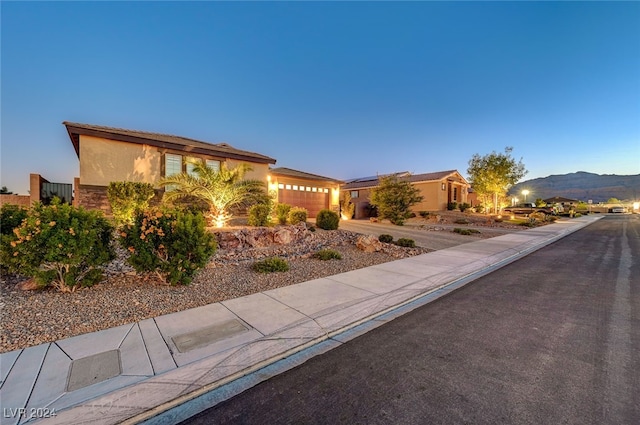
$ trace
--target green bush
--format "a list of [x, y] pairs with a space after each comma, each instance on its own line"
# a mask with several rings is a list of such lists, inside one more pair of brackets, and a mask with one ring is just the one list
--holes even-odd
[[389, 219], [393, 225], [403, 225], [405, 220], [411, 217], [411, 207], [423, 200], [419, 190], [415, 187], [405, 178], [400, 179], [392, 175], [393, 176], [380, 177], [378, 185], [371, 190], [370, 199], [370, 203], [376, 207], [380, 219]]
[[475, 229], [470, 229], [454, 228], [452, 232], [457, 233], [463, 235], [467, 235], [478, 234], [481, 232]]
[[176, 210], [162, 210], [154, 208], [136, 214], [133, 224], [128, 225], [123, 228], [121, 234], [121, 245], [130, 252], [129, 262], [137, 272], [154, 272], [162, 279], [172, 284], [188, 284], [197, 270], [205, 266], [209, 258], [215, 253], [217, 246], [215, 237], [205, 230], [205, 221], [202, 215]]
[[308, 212], [305, 208], [297, 207], [292, 207], [289, 212], [288, 214], [288, 218], [289, 222], [293, 225], [297, 224], [301, 222], [306, 222], [308, 214]]
[[415, 242], [413, 239], [404, 238], [400, 238], [396, 241], [396, 245], [403, 247], [411, 248], [415, 248], [416, 247]]
[[283, 225], [287, 223], [287, 221], [288, 215], [292, 207], [291, 205], [284, 203], [278, 203], [275, 207], [275, 212], [278, 222], [278, 223]]
[[419, 211], [419, 214], [421, 217], [426, 219], [427, 218], [430, 216], [430, 213], [426, 211]]
[[13, 230], [21, 225], [22, 221], [26, 218], [28, 214], [28, 210], [21, 206], [16, 205], [4, 204], [0, 209], [0, 234], [5, 235], [9, 235], [13, 234]]
[[21, 225], [15, 228], [12, 235], [3, 235], [2, 240], [2, 261], [9, 271], [34, 278], [37, 283], [43, 287], [51, 285], [61, 291], [71, 292], [80, 286], [89, 286], [101, 280], [103, 275], [100, 267], [114, 258], [114, 252], [110, 242], [113, 228], [100, 212], [90, 211], [60, 203], [59, 199], [55, 199], [49, 207], [36, 202]]
[[283, 259], [278, 257], [271, 257], [257, 262], [252, 265], [252, 269], [257, 272], [263, 273], [280, 272], [285, 272], [289, 270], [289, 266], [287, 262]]
[[471, 208], [471, 205], [468, 203], [462, 203], [458, 205], [459, 210], [464, 213], [467, 210]]
[[465, 219], [456, 219], [454, 222], [454, 223], [459, 224], [469, 224], [469, 221]]
[[388, 234], [381, 234], [378, 238], [379, 241], [385, 243], [392, 243], [393, 241], [393, 236]]
[[252, 206], [248, 209], [248, 224], [251, 226], [268, 226], [270, 223], [270, 217], [271, 209], [269, 205], [263, 203], [261, 204], [256, 204]]
[[338, 229], [339, 225], [339, 216], [337, 213], [327, 209], [324, 209], [319, 211], [316, 217], [316, 225], [320, 228], [326, 230], [334, 230]]
[[337, 251], [329, 249], [323, 249], [313, 254], [313, 258], [319, 259], [325, 261], [333, 259], [337, 259], [338, 260], [342, 259], [342, 255]]
[[147, 183], [123, 181], [125, 182], [110, 182], [107, 191], [107, 197], [111, 207], [115, 222], [119, 225], [132, 223], [135, 215], [137, 211], [146, 209], [150, 200], [155, 194], [152, 184]]
[[449, 202], [447, 205], [447, 210], [451, 211], [457, 209], [458, 207], [458, 206], [457, 202]]

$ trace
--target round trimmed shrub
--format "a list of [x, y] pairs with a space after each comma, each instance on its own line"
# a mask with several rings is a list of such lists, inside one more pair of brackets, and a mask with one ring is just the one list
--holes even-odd
[[301, 222], [306, 222], [308, 214], [308, 212], [305, 208], [297, 207], [292, 207], [289, 212], [288, 215], [288, 219], [290, 223], [290, 224], [295, 225]]
[[277, 257], [271, 257], [257, 262], [252, 265], [252, 269], [257, 272], [263, 273], [280, 272], [285, 272], [289, 270], [289, 265], [284, 259]]
[[321, 209], [316, 217], [316, 225], [320, 228], [326, 230], [334, 230], [338, 229], [339, 225], [339, 216], [337, 213], [327, 209]]
[[270, 222], [270, 217], [271, 209], [268, 204], [255, 204], [248, 209], [248, 224], [251, 226], [261, 227], [268, 226]]
[[291, 205], [284, 203], [278, 203], [275, 207], [275, 214], [277, 218], [279, 224], [284, 225], [288, 222], [287, 221], [288, 215], [292, 207]]
[[396, 241], [396, 245], [403, 247], [411, 248], [415, 248], [416, 247], [415, 242], [413, 239], [404, 238], [400, 238]]
[[339, 260], [342, 259], [342, 255], [337, 251], [329, 249], [322, 249], [314, 254], [313, 257], [314, 258], [325, 261], [335, 259]]
[[393, 241], [393, 236], [388, 234], [381, 234], [378, 238], [379, 241], [385, 243], [392, 243]]

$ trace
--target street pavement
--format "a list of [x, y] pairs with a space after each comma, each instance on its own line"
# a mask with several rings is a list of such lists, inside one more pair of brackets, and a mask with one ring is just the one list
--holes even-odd
[[223, 400], [324, 352], [340, 346], [360, 335], [593, 223], [602, 217], [589, 216], [461, 245], [451, 248], [214, 304], [37, 346], [0, 354], [0, 399], [2, 406], [1, 424], [36, 423], [58, 424], [175, 423], [192, 416], [218, 401]]
[[193, 425], [213, 423], [398, 424], [633, 424], [640, 424], [640, 278], [640, 216], [609, 216], [599, 222], [477, 280], [437, 301], [421, 307], [299, 367], [263, 383], [183, 423]]

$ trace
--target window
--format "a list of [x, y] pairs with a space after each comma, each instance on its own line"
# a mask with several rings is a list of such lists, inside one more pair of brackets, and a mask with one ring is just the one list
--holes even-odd
[[306, 191], [311, 191], [311, 187], [306, 187]]
[[[173, 154], [165, 154], [165, 178], [182, 172], [182, 156]], [[168, 191], [176, 189], [176, 185], [166, 185], [164, 190]]]
[[168, 177], [172, 175], [178, 174], [182, 172], [182, 156], [173, 154], [165, 154], [165, 177]]
[[359, 197], [359, 191], [357, 190], [353, 190], [350, 192], [351, 198], [353, 198], [354, 199]]
[[298, 190], [298, 185], [293, 185], [293, 190]]
[[[189, 176], [193, 176], [197, 177], [197, 174], [194, 172], [195, 164], [190, 162], [186, 162], [186, 172]], [[189, 158], [191, 161], [195, 159], [196, 158]]]
[[327, 188], [325, 188], [323, 189], [324, 193], [328, 193], [329, 191], [329, 189]]
[[207, 159], [205, 162], [206, 166], [215, 170], [215, 171], [219, 171], [220, 169], [220, 162], [219, 160], [215, 160]]
[[317, 190], [317, 187], [313, 187], [312, 190], [313, 192], [317, 192], [318, 188]]
[[279, 183], [278, 186], [279, 189], [284, 189], [284, 187], [285, 187], [283, 183]]
[[288, 190], [291, 190], [291, 186], [292, 185], [288, 184], [284, 187]]

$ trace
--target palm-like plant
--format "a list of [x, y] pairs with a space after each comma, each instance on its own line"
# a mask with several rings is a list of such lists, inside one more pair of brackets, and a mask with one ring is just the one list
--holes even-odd
[[232, 217], [231, 209], [235, 207], [244, 207], [264, 200], [266, 196], [266, 184], [259, 180], [243, 180], [244, 175], [252, 168], [244, 163], [230, 169], [223, 162], [219, 170], [207, 167], [203, 162], [196, 159], [185, 160], [193, 165], [193, 176], [185, 172], [164, 178], [158, 183], [166, 187], [170, 185], [171, 189], [166, 191], [163, 199], [167, 201], [193, 197], [205, 201], [209, 206], [209, 213], [207, 218], [217, 227], [223, 227]]

